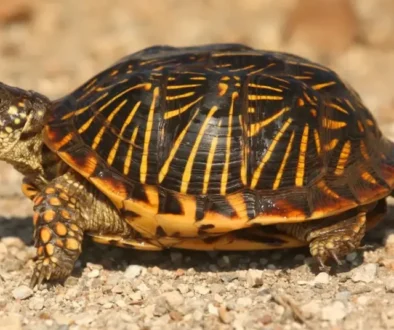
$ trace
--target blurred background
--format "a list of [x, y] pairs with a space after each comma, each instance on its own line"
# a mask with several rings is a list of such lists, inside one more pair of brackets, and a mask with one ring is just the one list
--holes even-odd
[[[77, 87], [87, 79], [125, 55], [155, 44], [166, 44], [180, 46], [220, 42], [240, 42], [260, 49], [288, 51], [307, 57], [333, 68], [359, 92], [367, 105], [375, 115], [385, 133], [394, 139], [394, 0], [159, 0], [1, 0], [0, 13], [0, 81], [41, 92], [51, 98], [59, 97]], [[0, 170], [0, 196], [20, 195], [20, 176], [2, 163]], [[18, 207], [7, 207], [12, 213], [25, 212], [18, 202]], [[29, 213], [31, 205], [26, 203]]]

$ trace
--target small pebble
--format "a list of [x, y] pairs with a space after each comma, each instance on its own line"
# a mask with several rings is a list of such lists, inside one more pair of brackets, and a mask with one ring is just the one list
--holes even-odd
[[255, 269], [249, 269], [246, 275], [246, 281], [250, 287], [258, 287], [263, 285], [263, 271]]
[[368, 263], [370, 264], [364, 264], [354, 269], [351, 278], [353, 282], [360, 282], [369, 283], [375, 280], [377, 272], [378, 266], [379, 265], [372, 263]]
[[358, 253], [356, 252], [352, 252], [350, 253], [346, 256], [346, 260], [349, 262], [351, 262], [355, 261], [358, 256]]
[[13, 297], [16, 299], [23, 300], [28, 298], [32, 296], [33, 294], [33, 290], [28, 287], [29, 286], [21, 285], [13, 290], [12, 293]]
[[392, 276], [388, 277], [385, 281], [385, 288], [387, 292], [394, 293], [394, 276]]
[[194, 291], [199, 294], [204, 295], [208, 294], [210, 291], [210, 289], [208, 287], [200, 285], [196, 285], [194, 288]]
[[0, 328], [4, 330], [22, 330], [22, 317], [18, 315], [9, 315], [7, 316], [0, 316]]
[[214, 315], [218, 316], [219, 314], [218, 308], [211, 303], [209, 303], [208, 306], [208, 313]]
[[184, 300], [183, 296], [177, 291], [170, 291], [172, 292], [167, 292], [162, 295], [165, 299], [168, 304], [171, 308], [175, 308], [183, 304]]
[[230, 314], [225, 306], [221, 305], [218, 310], [219, 317], [222, 323], [227, 324], [231, 323], [233, 319], [232, 314]]
[[251, 306], [252, 303], [252, 299], [249, 297], [241, 297], [237, 299], [236, 304], [240, 307], [246, 307]]
[[328, 284], [330, 279], [330, 277], [328, 273], [324, 272], [320, 272], [313, 280], [314, 284]]
[[100, 275], [100, 271], [97, 269], [93, 269], [92, 271], [88, 273], [87, 277], [90, 278], [95, 278], [99, 276]]
[[347, 311], [345, 306], [343, 302], [339, 301], [336, 301], [331, 304], [322, 308], [321, 311], [322, 315], [322, 319], [328, 321], [332, 323], [335, 323], [343, 319], [344, 319], [347, 314]]
[[124, 273], [124, 277], [128, 279], [134, 279], [138, 277], [142, 272], [143, 267], [138, 265], [129, 265], [126, 269]]
[[42, 310], [44, 307], [44, 298], [38, 297], [34, 297], [29, 301], [28, 307], [32, 310]]

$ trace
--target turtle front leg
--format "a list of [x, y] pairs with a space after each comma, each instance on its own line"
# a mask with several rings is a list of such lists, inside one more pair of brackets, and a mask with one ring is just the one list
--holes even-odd
[[365, 212], [361, 212], [356, 215], [347, 219], [330, 219], [314, 220], [302, 223], [288, 224], [283, 224], [277, 225], [278, 229], [287, 233], [298, 239], [309, 243], [311, 255], [317, 259], [324, 269], [326, 260], [333, 259], [339, 264], [341, 264], [340, 259], [359, 247], [361, 241], [365, 234], [367, 221]]
[[73, 270], [74, 265], [80, 254], [84, 232], [108, 234], [130, 235], [130, 230], [125, 222], [120, 218], [118, 212], [106, 197], [84, 179], [75, 174], [68, 173], [53, 180], [40, 192], [35, 195], [34, 200], [34, 217], [33, 215], [35, 245], [37, 249], [37, 254], [35, 266], [30, 285], [32, 287], [40, 284], [45, 280], [65, 280]]

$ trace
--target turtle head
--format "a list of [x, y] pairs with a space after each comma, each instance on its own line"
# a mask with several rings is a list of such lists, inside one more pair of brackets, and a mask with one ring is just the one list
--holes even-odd
[[0, 159], [4, 159], [4, 154], [13, 149], [16, 145], [24, 136], [27, 138], [31, 137], [42, 131], [45, 120], [44, 120], [50, 105], [50, 101], [45, 97], [37, 93], [31, 91], [27, 91], [0, 83]]

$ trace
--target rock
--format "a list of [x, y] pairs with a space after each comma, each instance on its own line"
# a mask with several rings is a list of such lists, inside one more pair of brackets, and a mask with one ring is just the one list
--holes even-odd
[[129, 265], [126, 269], [124, 273], [124, 277], [128, 279], [134, 279], [138, 277], [141, 274], [144, 267], [143, 267], [139, 265]]
[[301, 306], [301, 310], [306, 317], [309, 318], [313, 316], [314, 315], [316, 315], [321, 311], [320, 302], [316, 300], [312, 300], [306, 304]]
[[177, 291], [170, 291], [172, 292], [167, 292], [162, 295], [165, 299], [167, 303], [171, 308], [175, 308], [183, 304], [184, 300], [183, 296]]
[[219, 314], [218, 308], [211, 303], [209, 303], [208, 306], [208, 313], [214, 315], [218, 316]]
[[86, 277], [91, 278], [96, 278], [100, 275], [100, 271], [98, 269], [94, 269], [86, 275], [88, 276]]
[[194, 291], [199, 294], [204, 295], [208, 294], [210, 291], [210, 289], [208, 287], [200, 285], [196, 285], [194, 288]]
[[387, 292], [394, 293], [394, 276], [392, 276], [388, 277], [385, 281], [385, 288]]
[[240, 308], [251, 306], [252, 302], [252, 299], [248, 297], [241, 297], [237, 299], [236, 303], [237, 307], [242, 307]]
[[314, 284], [328, 284], [330, 279], [330, 277], [328, 273], [324, 272], [320, 272], [313, 280]]
[[28, 298], [32, 296], [33, 294], [33, 290], [29, 288], [29, 287], [25, 285], [21, 285], [13, 290], [12, 293], [13, 297], [16, 299], [23, 300]]
[[346, 260], [349, 262], [351, 262], [355, 261], [358, 256], [358, 253], [356, 252], [352, 252], [350, 253], [346, 256]]
[[373, 263], [369, 263], [369, 264], [362, 265], [354, 270], [352, 274], [351, 279], [355, 282], [360, 282], [369, 283], [373, 281], [376, 277], [378, 266], [378, 265]]
[[250, 287], [258, 287], [263, 285], [263, 271], [254, 269], [249, 269], [246, 275], [246, 281]]
[[342, 291], [340, 292], [339, 292], [335, 295], [335, 299], [338, 300], [345, 302], [348, 301], [351, 296], [351, 292], [347, 291]]
[[23, 316], [14, 314], [15, 315], [1, 316], [0, 319], [0, 328], [3, 330], [22, 330], [22, 317]]
[[181, 283], [177, 286], [178, 291], [183, 294], [187, 293], [190, 290], [188, 285]]
[[332, 323], [335, 323], [344, 319], [348, 312], [347, 313], [346, 307], [343, 302], [339, 301], [336, 301], [331, 304], [322, 308], [321, 311], [322, 315], [322, 319], [328, 321]]
[[219, 317], [221, 321], [222, 322], [226, 324], [227, 324], [231, 323], [233, 319], [232, 314], [230, 314], [225, 306], [221, 305], [218, 310]]
[[33, 297], [30, 301], [28, 307], [32, 310], [42, 310], [44, 307], [44, 302], [45, 302], [44, 298], [38, 297]]

